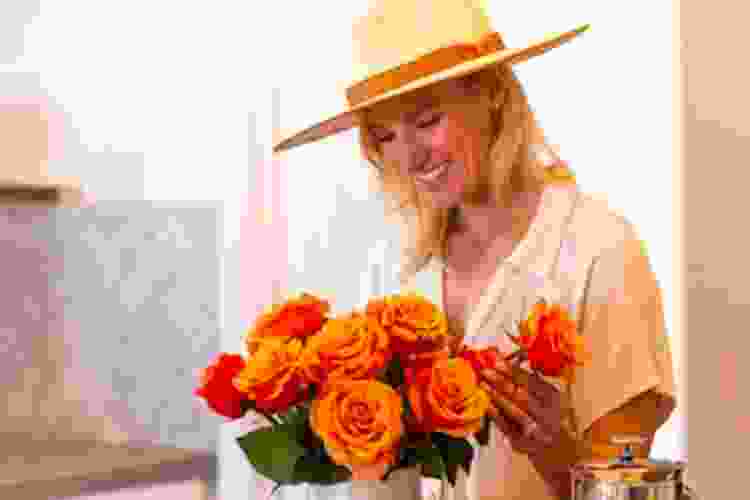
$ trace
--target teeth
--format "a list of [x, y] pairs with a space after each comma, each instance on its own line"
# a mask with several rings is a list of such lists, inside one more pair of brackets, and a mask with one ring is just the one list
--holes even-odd
[[419, 176], [420, 178], [428, 181], [432, 181], [436, 180], [438, 176], [440, 176], [445, 169], [447, 165], [444, 164], [438, 167], [427, 173], [421, 174]]

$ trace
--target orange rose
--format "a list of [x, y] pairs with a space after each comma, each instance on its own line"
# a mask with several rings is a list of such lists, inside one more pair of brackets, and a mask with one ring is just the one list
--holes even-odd
[[478, 378], [470, 363], [462, 358], [438, 359], [430, 368], [423, 368], [418, 372], [414, 381], [408, 388], [408, 397], [416, 420], [424, 432], [440, 432], [458, 438], [464, 438], [481, 431], [482, 420], [490, 406], [490, 398], [479, 386]]
[[443, 349], [449, 342], [447, 318], [435, 304], [416, 294], [412, 293], [404, 295], [395, 295], [379, 299], [374, 299], [368, 302], [366, 309], [367, 314], [377, 319], [380, 324], [390, 335], [392, 350], [402, 356], [408, 358], [415, 354]]
[[303, 356], [302, 365], [308, 379], [313, 382], [322, 383], [328, 380], [344, 378], [351, 379], [361, 379], [374, 376], [385, 367], [390, 358], [388, 335], [374, 318], [355, 312], [340, 318], [329, 320], [319, 333], [308, 338]]
[[298, 298], [289, 300], [282, 304], [274, 305], [269, 312], [262, 314], [251, 329], [247, 338], [247, 342], [251, 342], [253, 338], [274, 337], [294, 337], [303, 338], [318, 332], [326, 320], [326, 315], [330, 309], [329, 303], [314, 296], [303, 292]]
[[549, 305], [542, 300], [535, 304], [526, 320], [520, 321], [519, 328], [520, 334], [518, 338], [510, 338], [525, 351], [532, 369], [537, 370], [546, 376], [555, 377], [563, 376], [570, 377], [574, 366], [583, 364], [585, 354], [582, 336], [578, 334], [576, 321], [571, 318], [566, 308], [558, 304]]
[[302, 343], [300, 339], [272, 338], [256, 339], [250, 343], [250, 355], [245, 367], [234, 379], [233, 383], [236, 388], [247, 395], [248, 399], [255, 401], [256, 405], [259, 409], [271, 412], [283, 412], [307, 396], [303, 390], [305, 380], [299, 365], [299, 360], [302, 350]]
[[395, 461], [397, 456], [396, 450], [404, 433], [402, 418], [402, 401], [400, 396], [392, 387], [373, 379], [355, 381], [347, 380], [338, 380], [325, 386], [324, 392], [313, 401], [310, 417], [311, 428], [322, 440], [329, 455], [334, 463], [347, 467], [351, 470], [354, 479], [373, 479], [373, 473], [378, 480]]

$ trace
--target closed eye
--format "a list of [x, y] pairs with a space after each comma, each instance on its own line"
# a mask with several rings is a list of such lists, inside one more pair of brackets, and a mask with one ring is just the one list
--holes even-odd
[[374, 135], [374, 138], [376, 142], [381, 143], [390, 142], [393, 138], [394, 134], [390, 133], [389, 134], [381, 135]]
[[[428, 119], [417, 122], [417, 127], [423, 129], [431, 127], [437, 125], [441, 120], [443, 116], [442, 114], [437, 114], [432, 116]], [[394, 137], [394, 133], [388, 133], [382, 134], [374, 133], [373, 136], [376, 142], [383, 143], [390, 142]]]
[[419, 122], [417, 126], [420, 128], [427, 128], [435, 125], [440, 122], [442, 116], [443, 115], [439, 114], [434, 116], [427, 120]]

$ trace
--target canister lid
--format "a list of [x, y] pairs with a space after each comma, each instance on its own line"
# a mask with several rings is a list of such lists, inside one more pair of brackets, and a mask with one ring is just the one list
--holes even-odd
[[643, 458], [636, 458], [632, 456], [631, 445], [646, 442], [641, 436], [618, 436], [610, 441], [614, 444], [624, 444], [624, 450], [620, 456], [612, 460], [594, 460], [582, 462], [573, 467], [573, 477], [611, 481], [623, 481], [627, 482], [636, 481], [655, 482], [675, 480], [679, 481], [686, 464], [682, 462], [674, 462], [667, 460], [658, 460]]

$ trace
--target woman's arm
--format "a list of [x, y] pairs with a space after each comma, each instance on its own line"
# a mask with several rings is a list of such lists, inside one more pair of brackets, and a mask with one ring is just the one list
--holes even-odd
[[585, 433], [582, 441], [578, 441], [568, 433], [564, 433], [553, 448], [542, 454], [531, 456], [530, 460], [536, 469], [558, 498], [566, 500], [572, 498], [571, 483], [571, 467], [580, 461], [595, 459], [613, 459], [619, 457], [623, 447], [610, 444], [608, 440], [617, 435], [638, 435], [648, 439], [645, 445], [633, 447], [633, 455], [639, 457], [648, 457], [656, 431], [666, 422], [675, 407], [674, 399], [662, 395], [651, 389], [595, 421]]
[[665, 330], [661, 292], [647, 257], [632, 227], [628, 226], [623, 239], [602, 254], [593, 267], [588, 287], [582, 329], [593, 358], [582, 368], [572, 389], [574, 406], [583, 438], [576, 442], [574, 435], [565, 435], [549, 454], [532, 460], [539, 473], [558, 494], [559, 498], [571, 498], [570, 468], [576, 461], [617, 458], [622, 452], [624, 447], [611, 444], [610, 439], [616, 435], [638, 435], [647, 439], [646, 443], [632, 449], [635, 456], [648, 458], [655, 434], [675, 409], [676, 401], [667, 391], [673, 389], [671, 358]]
[[633, 446], [633, 455], [645, 458], [649, 456], [655, 433], [668, 419], [674, 410], [676, 405], [673, 398], [660, 394], [652, 389], [634, 398], [624, 405], [594, 422], [584, 435], [584, 450], [588, 458], [597, 459], [608, 459], [618, 457], [622, 451], [622, 446], [611, 445], [610, 440], [614, 435], [640, 435], [647, 439], [646, 444]]

